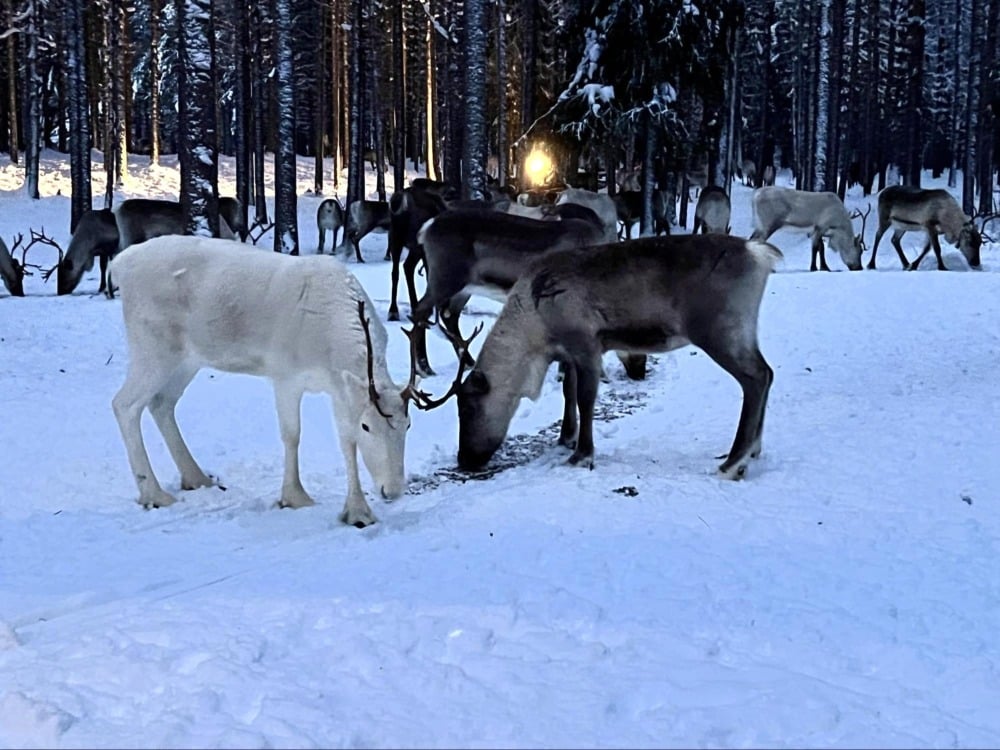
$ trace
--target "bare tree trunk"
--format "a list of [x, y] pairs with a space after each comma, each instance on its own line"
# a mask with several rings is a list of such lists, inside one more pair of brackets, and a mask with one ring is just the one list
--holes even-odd
[[299, 254], [297, 219], [297, 184], [295, 142], [295, 107], [292, 39], [293, 27], [292, 10], [287, 0], [274, 0], [274, 20], [275, 80], [277, 97], [278, 123], [274, 173], [275, 195], [275, 216], [274, 251], [294, 255]]
[[948, 175], [948, 186], [954, 189], [957, 185], [957, 174], [960, 156], [960, 142], [961, 120], [960, 99], [958, 95], [959, 86], [962, 79], [962, 58], [960, 53], [962, 36], [963, 0], [955, 0], [955, 22], [952, 43], [952, 71], [954, 86], [954, 95], [951, 99], [950, 118], [950, 144], [952, 159]]
[[252, 5], [253, 21], [251, 28], [253, 51], [250, 62], [251, 82], [251, 95], [253, 118], [253, 185], [255, 224], [264, 225], [269, 223], [265, 186], [265, 106], [267, 87], [266, 74], [263, 68], [264, 44], [262, 36], [262, 29], [267, 20], [267, 3], [257, 2]]
[[26, 191], [29, 198], [39, 200], [39, 165], [42, 141], [41, 125], [43, 86], [39, 65], [39, 44], [41, 15], [37, 0], [30, 0], [26, 7], [25, 16], [27, 22], [24, 35], [27, 47], [27, 69], [28, 103], [27, 140], [25, 158]]
[[997, 53], [998, 31], [997, 27], [1000, 23], [1000, 0], [990, 0], [985, 25], [985, 42], [982, 47], [980, 102], [978, 148], [979, 213], [984, 215], [993, 212], [993, 178], [995, 157], [994, 146], [997, 114], [993, 107], [997, 107], [995, 80], [997, 73], [998, 57]]
[[330, 79], [331, 89], [331, 135], [330, 139], [331, 147], [332, 173], [334, 191], [335, 195], [339, 189], [342, 150], [341, 145], [341, 132], [340, 125], [342, 117], [344, 98], [344, 88], [341, 84], [342, 68], [341, 64], [343, 39], [341, 32], [341, 24], [340, 15], [343, 4], [339, 2], [334, 2], [330, 10], [331, 16], [331, 41], [330, 56], [331, 74]]
[[184, 220], [185, 231], [190, 234], [213, 237], [219, 237], [219, 225], [217, 191], [217, 142], [215, 104], [217, 100], [212, 78], [212, 69], [215, 57], [212, 0], [176, 0], [178, 24], [178, 69], [179, 127], [180, 199]]
[[150, 23], [151, 42], [150, 51], [150, 66], [150, 164], [159, 164], [160, 152], [160, 46], [161, 31], [160, 18], [162, 5], [160, 0], [151, 0]]
[[509, 143], [507, 121], [508, 114], [507, 101], [507, 90], [508, 84], [507, 63], [506, 10], [506, 0], [496, 0], [496, 40], [498, 113], [497, 140], [497, 176], [498, 184], [502, 187], [507, 185]]
[[965, 213], [972, 216], [975, 206], [975, 197], [977, 157], [977, 145], [975, 137], [978, 127], [978, 119], [980, 104], [978, 96], [982, 58], [981, 39], [980, 35], [983, 23], [983, 3], [989, 0], [971, 0], [971, 19], [969, 31], [970, 35], [968, 69], [966, 77], [965, 155], [963, 169], [963, 187], [962, 206]]
[[907, 135], [907, 151], [906, 158], [900, 166], [905, 185], [920, 186], [923, 162], [922, 117], [924, 50], [925, 46], [924, 25], [926, 20], [924, 0], [910, 0], [907, 8], [908, 12], [906, 37], [907, 69], [908, 82], [906, 99], [907, 103], [905, 128]]
[[327, 24], [329, 10], [325, 0], [317, 0], [317, 22], [321, 39], [319, 56], [315, 66], [314, 91], [315, 103], [313, 128], [314, 150], [314, 192], [317, 196], [323, 194], [325, 148], [324, 143], [325, 127], [327, 119], [326, 109], [328, 100], [329, 90], [325, 77], [325, 64], [329, 42], [329, 36]]
[[462, 168], [462, 197], [469, 199], [486, 198], [485, 164], [488, 139], [486, 114], [487, 92], [486, 77], [487, 61], [487, 14], [484, 0], [465, 0], [464, 35], [465, 42], [464, 121]]
[[425, 108], [426, 116], [426, 152], [427, 176], [431, 179], [439, 179], [440, 175], [438, 169], [438, 153], [436, 137], [437, 130], [436, 107], [436, 63], [434, 30], [432, 22], [428, 18], [426, 28], [426, 104]]
[[406, 45], [403, 2], [399, 2], [393, 11], [392, 44], [393, 90], [393, 130], [393, 184], [395, 192], [405, 188], [407, 113], [406, 88]]
[[80, 3], [66, 2], [63, 8], [67, 45], [67, 101], [69, 109], [69, 138], [71, 183], [72, 187], [70, 232], [74, 232], [81, 217], [92, 208], [92, 198], [89, 121], [88, 117], [87, 76], [85, 55], [83, 15]]
[[[18, 34], [10, 34], [7, 39], [7, 52], [8, 108], [9, 151], [12, 164], [19, 164], [19, 147], [20, 137], [18, 124], [19, 116], [19, 109], [17, 105], [17, 84], [18, 80], [17, 49], [17, 42]], [[6, 5], [7, 24], [9, 29], [14, 26], [14, 6], [15, 0], [7, 0]]]
[[252, 178], [251, 117], [251, 88], [249, 22], [249, 10], [244, 0], [234, 0], [232, 7], [234, 78], [234, 124], [236, 197], [240, 204], [241, 232], [241, 240], [245, 241], [247, 235]]

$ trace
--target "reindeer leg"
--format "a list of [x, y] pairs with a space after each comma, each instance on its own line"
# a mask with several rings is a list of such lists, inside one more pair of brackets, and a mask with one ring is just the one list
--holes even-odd
[[354, 248], [357, 262], [361, 263], [365, 262], [360, 249], [360, 241], [363, 236], [359, 236], [357, 232], [351, 232], [350, 239]]
[[878, 247], [884, 233], [888, 227], [888, 225], [884, 226], [886, 227], [880, 226], [876, 234], [874, 244], [872, 251], [872, 255], [866, 267], [870, 270], [876, 269], [876, 256]]
[[[925, 256], [930, 252], [932, 245], [931, 239], [929, 238], [924, 248], [916, 259], [908, 266], [908, 270], [912, 271], [917, 269]], [[943, 265], [940, 260], [940, 256], [938, 256], [939, 268], [943, 269]]]
[[141, 430], [141, 416], [143, 411], [169, 379], [180, 363], [164, 359], [157, 361], [150, 357], [130, 359], [126, 380], [113, 398], [112, 405], [126, 449], [131, 470], [140, 494], [138, 502], [146, 508], [170, 506], [176, 500], [162, 489], [153, 471], [144, 443]]
[[948, 270], [943, 262], [942, 255], [942, 251], [940, 245], [938, 232], [932, 230], [930, 234], [930, 242], [932, 243], [935, 254], [937, 260], [938, 270]]
[[734, 441], [726, 459], [719, 468], [720, 474], [730, 479], [741, 479], [744, 475], [750, 458], [758, 456], [761, 450], [761, 439], [767, 399], [773, 378], [773, 372], [761, 354], [755, 342], [756, 332], [740, 332], [735, 336], [716, 330], [697, 337], [692, 337], [692, 343], [701, 348], [718, 364], [736, 379], [743, 391], [743, 400], [740, 417]]
[[393, 249], [390, 242], [390, 251], [386, 254], [391, 257], [392, 262], [391, 275], [391, 300], [388, 315], [388, 320], [392, 321], [396, 321], [400, 320], [397, 301], [400, 259], [401, 251], [398, 255], [390, 253]]
[[376, 523], [377, 519], [366, 500], [360, 483], [356, 443], [348, 437], [348, 431], [340, 428], [338, 423], [338, 437], [345, 462], [345, 466], [348, 480], [348, 493], [340, 519], [343, 523], [360, 528]]
[[314, 501], [306, 492], [301, 484], [299, 470], [299, 446], [301, 431], [301, 399], [303, 392], [299, 387], [286, 382], [275, 382], [274, 387], [277, 412], [281, 437], [284, 448], [284, 472], [280, 499], [278, 505], [283, 508], [299, 508], [313, 505]]
[[573, 449], [576, 445], [577, 432], [579, 427], [577, 417], [577, 371], [573, 364], [560, 361], [560, 367], [563, 373], [562, 381], [563, 385], [564, 409], [558, 445]]
[[422, 248], [417, 251], [409, 249], [405, 260], [403, 266], [411, 310], [415, 309], [419, 299], [416, 288], [415, 279], [417, 266], [423, 259], [423, 253]]
[[892, 236], [891, 241], [898, 255], [903, 269], [908, 269], [910, 265], [901, 247], [901, 238], [905, 232], [895, 229]]
[[198, 368], [187, 368], [177, 369], [169, 380], [152, 399], [149, 405], [149, 410], [181, 475], [181, 489], [188, 490], [213, 486], [213, 480], [204, 473], [191, 454], [180, 432], [176, 419], [175, 410], [177, 402], [196, 373]]
[[[319, 241], [316, 253], [321, 256], [324, 252], [325, 238], [326, 231], [325, 228], [321, 227], [319, 229]], [[334, 230], [334, 235], [332, 241], [335, 247], [336, 237], [336, 233]]]
[[[101, 253], [99, 257], [100, 279], [98, 294], [107, 290], [107, 268], [109, 261], [109, 256], [105, 253]], [[111, 296], [109, 292], [109, 297]]]
[[585, 354], [583, 360], [576, 358], [573, 365], [577, 378], [577, 396], [576, 403], [579, 414], [580, 425], [576, 449], [568, 460], [571, 465], [585, 464], [593, 470], [593, 457], [594, 453], [593, 430], [594, 407], [597, 395], [601, 360], [599, 351]]

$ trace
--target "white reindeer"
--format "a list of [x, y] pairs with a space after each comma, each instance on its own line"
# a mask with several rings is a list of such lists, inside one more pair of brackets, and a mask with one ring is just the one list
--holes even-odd
[[851, 270], [862, 270], [861, 255], [863, 247], [860, 234], [855, 236], [850, 218], [843, 203], [835, 193], [800, 191], [782, 187], [768, 186], [755, 190], [752, 200], [754, 219], [754, 230], [751, 239], [767, 240], [775, 231], [784, 228], [795, 228], [809, 230], [812, 240], [811, 271], [815, 271], [818, 255], [821, 270], [828, 271], [822, 239], [829, 238], [830, 246], [839, 253], [845, 265]]
[[127, 378], [112, 402], [140, 495], [139, 502], [148, 508], [170, 505], [175, 499], [161, 488], [153, 472], [140, 430], [140, 416], [147, 406], [181, 474], [182, 490], [210, 486], [214, 483], [196, 463], [183, 440], [175, 418], [175, 406], [192, 378], [203, 367], [262, 376], [272, 381], [285, 457], [280, 506], [297, 508], [314, 504], [299, 478], [300, 401], [305, 392], [329, 392], [347, 472], [348, 492], [341, 519], [359, 528], [377, 521], [364, 497], [358, 474], [357, 449], [383, 497], [390, 500], [405, 492], [404, 452], [411, 392], [394, 384], [385, 366], [386, 333], [359, 281], [337, 260], [320, 256], [294, 258], [275, 253], [250, 251], [225, 240], [186, 236], [164, 236], [130, 247], [112, 260], [112, 271], [119, 286], [130, 357]]

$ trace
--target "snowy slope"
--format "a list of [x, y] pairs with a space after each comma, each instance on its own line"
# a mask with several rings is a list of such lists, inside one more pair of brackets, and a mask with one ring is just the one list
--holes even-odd
[[[303, 406], [302, 480], [319, 505], [298, 511], [275, 510], [283, 464], [271, 392], [265, 381], [203, 371], [180, 402], [178, 419], [197, 459], [228, 488], [179, 493], [179, 477], [150, 421], [145, 424], [150, 456], [165, 488], [183, 498], [169, 509], [142, 510], [110, 406], [127, 363], [119, 305], [96, 296], [96, 270], [67, 298], [34, 276], [25, 299], [0, 299], [0, 747], [684, 746], [975, 747], [1000, 745], [1000, 484], [995, 467], [1000, 435], [1000, 247], [983, 248], [984, 271], [969, 274], [959, 253], [949, 248], [944, 261], [956, 271], [903, 273], [886, 247], [879, 272], [848, 273], [833, 253], [830, 274], [808, 273], [808, 241], [779, 232], [786, 260], [770, 280], [761, 313], [761, 347], [775, 371], [761, 457], [740, 484], [713, 475], [735, 431], [740, 396], [736, 382], [694, 348], [656, 357], [647, 382], [630, 383], [610, 356], [593, 471], [565, 466], [549, 429], [562, 410], [553, 370], [538, 402], [523, 402], [500, 460], [516, 464], [485, 480], [467, 480], [453, 470], [458, 425], [453, 405], [415, 416], [407, 454], [412, 493], [390, 504], [368, 495], [380, 523], [361, 531], [337, 523], [346, 481], [326, 398], [310, 395]], [[17, 168], [0, 164], [0, 233], [6, 238], [42, 225], [67, 245], [68, 169], [49, 153], [39, 202], [24, 200]], [[363, 241], [367, 264], [350, 264], [385, 317], [390, 289], [384, 234]], [[137, 158], [124, 195], [173, 196], [178, 172], [170, 165], [149, 171]], [[440, 374], [424, 384], [439, 393], [455, 373], [450, 346], [434, 335], [430, 355]], [[315, 196], [302, 195], [299, 204], [302, 248], [316, 247]], [[390, 322], [390, 368], [401, 381], [408, 370], [406, 338]], [[734, 187], [734, 232], [750, 231], [749, 189]], [[492, 320], [500, 306], [474, 297], [466, 323]], [[301, 161], [301, 189], [311, 186], [309, 163]], [[911, 257], [923, 240], [905, 239]]]

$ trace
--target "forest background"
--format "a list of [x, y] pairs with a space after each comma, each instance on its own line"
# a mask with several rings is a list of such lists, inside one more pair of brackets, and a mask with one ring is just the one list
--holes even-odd
[[[28, 195], [38, 197], [38, 160], [42, 147], [70, 154], [73, 184], [70, 229], [96, 203], [91, 189], [91, 148], [101, 152], [109, 178], [102, 205], [109, 208], [126, 177], [124, 154], [179, 154], [182, 196], [190, 231], [217, 234], [218, 155], [236, 156], [237, 194], [249, 216], [245, 226], [275, 224], [275, 250], [297, 251], [295, 156], [315, 156], [314, 192], [354, 200], [364, 196], [364, 172], [382, 159], [376, 196], [403, 189], [406, 165], [462, 187], [466, 198], [483, 195], [489, 182], [527, 189], [522, 163], [531, 151], [543, 150], [555, 164], [547, 182], [615, 191], [622, 186], [645, 193], [644, 231], [652, 230], [652, 189], [664, 189], [679, 198], [680, 224], [686, 225], [688, 183], [728, 185], [734, 173], [759, 186], [767, 165], [791, 168], [799, 189], [838, 191], [859, 182], [867, 195], [890, 183], [919, 184], [922, 167], [960, 187], [963, 209], [974, 216], [997, 211], [993, 186], [999, 156], [1000, 0], [555, 0], [96, 0], [2, 0], [0, 51], [0, 148], [24, 166]], [[275, 160], [274, 217], [264, 201], [264, 159]], [[324, 175], [324, 157], [332, 157], [332, 169]]]

